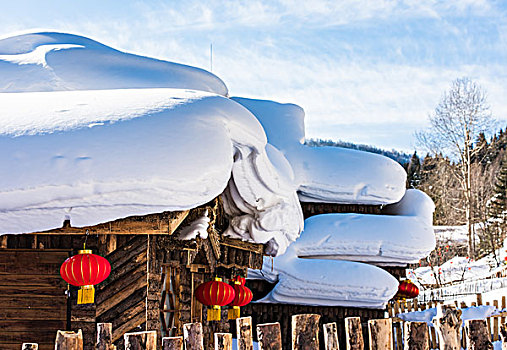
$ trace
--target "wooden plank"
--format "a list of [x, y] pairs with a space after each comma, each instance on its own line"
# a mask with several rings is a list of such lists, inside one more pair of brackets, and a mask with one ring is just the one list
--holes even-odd
[[142, 332], [125, 333], [124, 338], [125, 348], [129, 350], [157, 350], [157, 331], [144, 331]]
[[457, 309], [454, 305], [445, 305], [439, 304], [437, 307], [437, 315], [432, 319], [438, 334], [440, 350], [460, 350], [461, 348], [460, 332], [461, 320], [461, 310]]
[[42, 264], [50, 264], [59, 265], [69, 257], [69, 251], [55, 250], [38, 250], [16, 249], [7, 249], [3, 250], [0, 250], [0, 264], [5, 263], [11, 264], [17, 261], [22, 262], [24, 267], [29, 266], [36, 266]]
[[265, 254], [264, 253], [264, 245], [255, 243], [253, 243], [227, 237], [221, 237], [221, 241], [220, 244], [225, 246], [232, 247], [237, 249], [251, 251], [261, 255]]
[[35, 288], [31, 286], [6, 286], [0, 285], [0, 295], [4, 296], [17, 297], [24, 296], [35, 297], [35, 298], [47, 296], [57, 297], [61, 297], [64, 293], [65, 289], [58, 289], [54, 287], [41, 287]]
[[314, 314], [302, 314], [298, 315], [292, 315], [292, 350], [319, 350], [319, 335], [318, 337], [320, 315]]
[[2, 319], [0, 322], [0, 335], [4, 332], [25, 332], [40, 330], [47, 330], [45, 331], [63, 329], [66, 327], [66, 323], [65, 319], [57, 320], [10, 320]]
[[184, 336], [185, 350], [204, 350], [203, 335], [203, 329], [201, 323], [188, 323], [183, 325]]
[[139, 326], [145, 323], [146, 317], [145, 313], [143, 312], [129, 319], [128, 322], [123, 323], [121, 326], [113, 328], [113, 342], [115, 342], [121, 338], [126, 332], [131, 331], [135, 329]]
[[323, 325], [324, 342], [324, 346], [325, 350], [339, 350], [339, 344], [338, 339], [337, 326], [336, 322], [332, 322], [334, 323], [327, 323]]
[[62, 306], [56, 306], [53, 310], [49, 309], [27, 308], [6, 308], [2, 309], [3, 306], [0, 302], [0, 324], [3, 320], [8, 321], [21, 320], [44, 321], [51, 321], [66, 320], [66, 312], [67, 308]]
[[32, 274], [28, 275], [22, 274], [0, 274], [0, 284], [3, 286], [18, 286], [22, 285], [36, 287], [56, 287], [65, 289], [67, 284], [59, 275], [48, 275]]
[[237, 346], [238, 350], [253, 350], [252, 327], [252, 317], [243, 317], [236, 319], [237, 339]]
[[128, 285], [122, 289], [123, 283], [116, 284], [111, 288], [108, 299], [104, 297], [101, 293], [96, 296], [97, 308], [97, 316], [112, 308], [117, 305], [124, 300], [128, 298], [132, 294], [138, 290], [142, 288], [146, 288], [148, 281], [147, 283], [146, 275], [142, 275], [138, 279], [133, 281]]
[[183, 350], [183, 339], [182, 335], [177, 337], [163, 337], [162, 340], [162, 350]]
[[345, 326], [346, 346], [346, 350], [364, 350], [364, 341], [362, 331], [361, 321], [360, 317], [345, 317]]
[[490, 339], [490, 334], [488, 330], [486, 320], [465, 320], [465, 332], [466, 336], [467, 350], [493, 350], [493, 345]]
[[258, 324], [256, 328], [257, 330], [257, 335], [259, 350], [282, 350], [282, 345], [280, 324], [279, 322], [274, 323]]
[[368, 321], [369, 337], [369, 345], [371, 350], [393, 350], [392, 322], [391, 319], [374, 319]]
[[[0, 342], [0, 349], [5, 350], [19, 350], [20, 348], [20, 342], [10, 343], [4, 343]], [[49, 343], [45, 344], [39, 343], [38, 346], [38, 350], [54, 350], [54, 343]]]
[[430, 341], [429, 336], [428, 325], [424, 322], [405, 322], [404, 327], [404, 350], [430, 350]]
[[55, 350], [83, 350], [83, 338], [82, 331], [78, 329], [78, 332], [68, 331], [64, 331], [58, 330], [57, 333], [55, 343]]
[[[214, 349], [217, 350], [232, 350], [232, 334], [230, 333], [215, 333], [214, 336]], [[240, 349], [238, 346], [238, 350]]]

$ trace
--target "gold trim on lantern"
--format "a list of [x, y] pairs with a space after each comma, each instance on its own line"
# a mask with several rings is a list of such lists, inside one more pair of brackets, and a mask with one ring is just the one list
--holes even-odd
[[92, 250], [86, 249], [82, 249], [84, 250], [80, 250], [79, 249], [78, 254], [92, 254]]

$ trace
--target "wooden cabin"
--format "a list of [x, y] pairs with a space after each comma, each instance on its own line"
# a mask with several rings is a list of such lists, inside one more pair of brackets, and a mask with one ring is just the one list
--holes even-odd
[[[203, 321], [207, 349], [211, 349], [213, 332], [228, 331], [230, 327], [225, 310], [221, 322], [205, 322], [205, 307], [194, 298], [194, 291], [196, 286], [217, 276], [229, 279], [239, 274], [245, 276], [248, 268], [258, 269], [262, 267], [264, 246], [228, 238], [222, 235], [228, 224], [219, 198], [208, 204], [186, 211], [161, 213], [122, 219], [90, 227], [73, 228], [66, 221], [62, 228], [37, 233], [0, 236], [0, 350], [19, 349], [24, 341], [38, 343], [41, 350], [54, 349], [56, 330], [83, 330], [85, 350], [94, 349], [96, 322], [111, 322], [113, 326], [113, 339], [119, 350], [123, 348], [123, 334], [130, 331], [157, 330], [159, 337], [181, 335], [183, 323]], [[96, 287], [95, 304], [77, 305], [77, 287], [68, 286], [59, 273], [61, 264], [70, 256], [79, 252], [85, 242], [87, 249], [92, 249], [94, 253], [103, 256], [110, 262], [112, 269], [110, 276]], [[179, 240], [174, 233], [203, 215], [207, 209], [210, 220], [207, 239]]]

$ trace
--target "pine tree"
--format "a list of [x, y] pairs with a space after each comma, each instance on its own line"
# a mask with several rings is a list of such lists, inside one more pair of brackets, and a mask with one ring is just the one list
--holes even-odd
[[421, 181], [421, 162], [419, 157], [418, 156], [416, 151], [415, 151], [410, 160], [407, 167], [407, 187], [410, 188], [417, 188], [419, 185]]

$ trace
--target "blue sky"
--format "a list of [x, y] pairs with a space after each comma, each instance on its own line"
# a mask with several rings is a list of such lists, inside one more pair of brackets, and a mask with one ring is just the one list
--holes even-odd
[[20, 1], [3, 3], [0, 15], [0, 37], [27, 30], [48, 29], [69, 32], [87, 36], [118, 49], [210, 69], [209, 46], [213, 43], [213, 72], [224, 80], [232, 95], [267, 99], [298, 104], [306, 110], [306, 137], [320, 137], [412, 151], [415, 146], [414, 131], [423, 128], [442, 94], [456, 77], [468, 76], [480, 83], [487, 92], [493, 115], [504, 125], [507, 118], [507, 1], [470, 0], [424, 1], [351, 0], [205, 1], [59, 1]]

